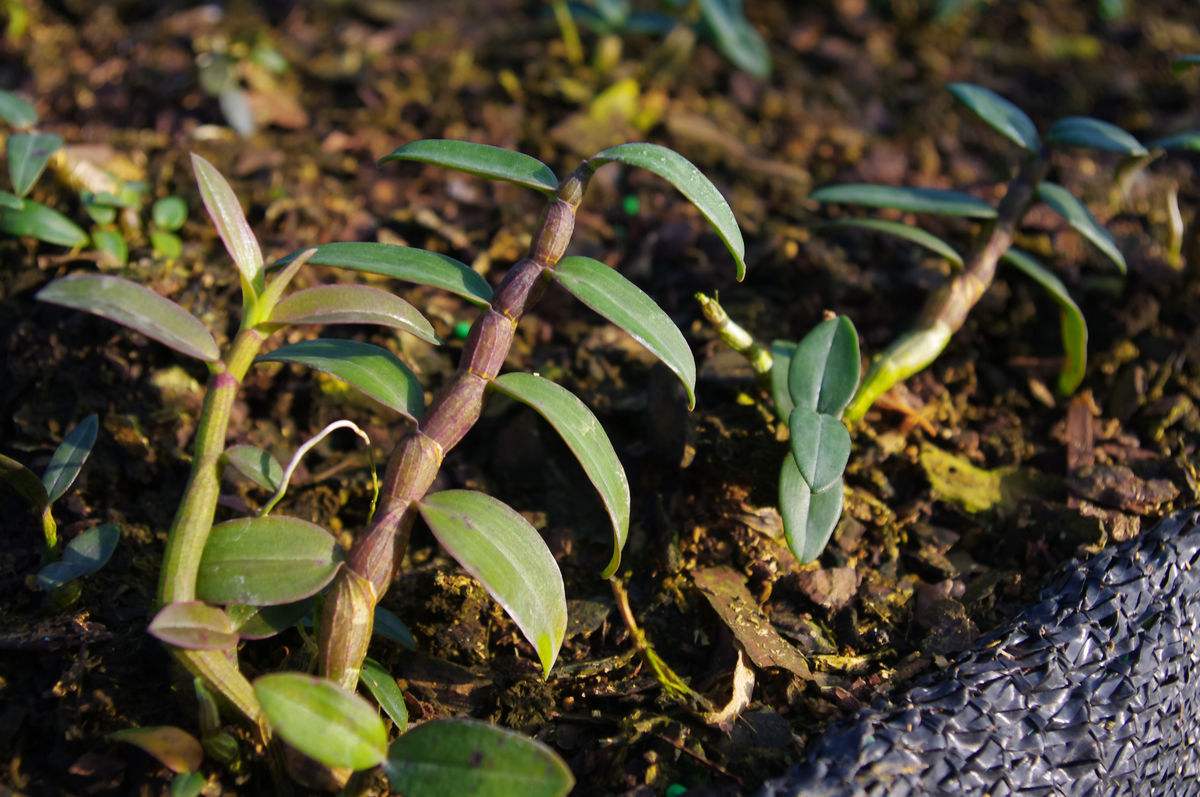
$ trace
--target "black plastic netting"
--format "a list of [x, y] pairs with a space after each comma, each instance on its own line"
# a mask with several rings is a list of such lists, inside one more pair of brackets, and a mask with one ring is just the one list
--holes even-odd
[[1089, 560], [1069, 562], [1043, 591], [1039, 602], [983, 639], [948, 668], [924, 678], [906, 692], [829, 731], [808, 749], [805, 761], [763, 787], [761, 797], [859, 795], [1060, 795], [1200, 795], [1200, 548], [1200, 511], [1192, 510], [1169, 517], [1133, 541], [1107, 549]]

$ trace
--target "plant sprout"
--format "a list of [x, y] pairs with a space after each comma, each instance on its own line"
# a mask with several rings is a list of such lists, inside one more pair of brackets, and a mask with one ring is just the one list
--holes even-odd
[[[425, 140], [404, 144], [383, 161], [432, 164], [526, 187], [545, 195], [547, 205], [526, 257], [515, 263], [496, 290], [465, 265], [444, 255], [388, 244], [332, 243], [287, 256], [269, 268], [231, 187], [209, 162], [193, 154], [193, 166], [205, 206], [238, 272], [242, 290], [242, 320], [234, 338], [222, 348], [201, 322], [178, 305], [133, 282], [110, 275], [77, 274], [54, 281], [40, 291], [39, 299], [107, 317], [206, 364], [211, 374], [194, 444], [191, 475], [167, 538], [158, 592], [159, 611], [150, 628], [189, 670], [269, 738], [271, 732], [342, 779], [350, 772], [384, 765], [394, 785], [411, 795], [439, 793], [439, 779], [420, 763], [436, 749], [457, 751], [443, 763], [464, 780], [520, 776], [535, 794], [564, 794], [571, 786], [570, 774], [547, 747], [479, 723], [428, 723], [387, 746], [387, 732], [376, 710], [353, 692], [361, 679], [400, 730], [404, 727], [393, 679], [365, 657], [381, 607], [418, 515], [442, 545], [503, 607], [535, 650], [543, 672], [550, 672], [563, 641], [567, 617], [562, 575], [543, 539], [520, 514], [487, 494], [459, 488], [428, 493], [444, 458], [478, 420], [489, 391], [531, 406], [557, 431], [582, 464], [612, 523], [613, 551], [603, 577], [615, 574], [628, 530], [631, 496], [623, 468], [597, 419], [577, 397], [546, 378], [530, 373], [501, 373], [519, 319], [552, 282], [633, 336], [677, 374], [693, 406], [696, 367], [684, 337], [652, 299], [604, 263], [580, 256], [564, 257], [578, 208], [594, 170], [612, 162], [645, 168], [668, 181], [696, 206], [734, 257], [739, 280], [744, 272], [744, 245], [736, 222], [723, 196], [692, 164], [670, 149], [646, 143], [623, 144], [598, 152], [561, 181], [541, 162], [520, 153], [463, 141]], [[388, 458], [376, 511], [347, 554], [327, 530], [298, 518], [264, 513], [214, 524], [221, 471], [228, 464], [274, 493], [268, 511], [286, 490], [287, 471], [260, 449], [226, 445], [233, 402], [244, 377], [255, 363], [301, 364], [336, 376], [412, 424]], [[432, 326], [416, 308], [386, 290], [358, 285], [326, 285], [288, 293], [289, 283], [304, 264], [362, 271], [449, 290], [481, 309], [467, 336], [458, 370], [427, 408], [417, 377], [389, 349], [349, 339], [317, 338], [262, 351], [273, 332], [292, 325], [377, 324], [439, 344]], [[250, 684], [235, 662], [238, 639], [267, 636], [300, 621], [318, 594], [323, 597], [316, 662], [320, 678], [297, 673], [266, 674]]]

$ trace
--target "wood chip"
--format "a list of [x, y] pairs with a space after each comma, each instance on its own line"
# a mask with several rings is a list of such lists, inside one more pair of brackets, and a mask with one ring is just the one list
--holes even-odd
[[781, 637], [757, 605], [746, 587], [743, 577], [736, 571], [727, 567], [715, 567], [697, 570], [692, 574], [695, 584], [743, 648], [753, 664], [761, 668], [783, 668], [802, 678], [808, 679], [811, 674], [806, 661], [799, 651]]

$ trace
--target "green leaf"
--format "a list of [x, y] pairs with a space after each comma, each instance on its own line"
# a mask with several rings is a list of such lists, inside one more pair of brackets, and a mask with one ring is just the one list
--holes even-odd
[[127, 265], [129, 256], [128, 244], [121, 232], [115, 229], [93, 228], [92, 240], [96, 249], [104, 256], [104, 261], [108, 264], [122, 267]]
[[14, 210], [19, 210], [24, 207], [23, 200], [15, 195], [5, 191], [0, 191], [0, 207], [2, 207]]
[[38, 115], [33, 105], [27, 100], [13, 93], [0, 90], [0, 118], [12, 127], [20, 129], [32, 127], [38, 120]]
[[182, 240], [174, 233], [153, 229], [149, 233], [149, 237], [153, 251], [157, 256], [169, 260], [177, 259], [182, 255], [183, 247]]
[[788, 374], [788, 389], [794, 406], [838, 417], [853, 396], [858, 384], [860, 372], [860, 358], [858, 334], [847, 316], [839, 316], [819, 323], [801, 340], [792, 354]]
[[273, 493], [278, 489], [283, 477], [283, 468], [279, 461], [268, 452], [255, 446], [240, 444], [228, 448], [223, 455], [225, 462], [240, 474], [249, 479], [262, 488]]
[[567, 614], [563, 581], [557, 563], [537, 531], [519, 514], [501, 502], [482, 493], [466, 490], [448, 490], [426, 496], [418, 505], [419, 512], [441, 545], [470, 573], [475, 576], [505, 610], [534, 647], [547, 676], [556, 658], [565, 634]]
[[415, 639], [406, 624], [392, 612], [382, 607], [377, 606], [374, 613], [373, 635], [395, 642], [410, 651], [415, 651], [417, 647]]
[[96, 414], [88, 416], [68, 433], [53, 455], [42, 477], [49, 503], [57, 501], [72, 485], [88, 457], [96, 440], [98, 428], [98, 420]]
[[1200, 54], [1190, 54], [1177, 57], [1172, 61], [1172, 69], [1177, 74], [1181, 73], [1195, 67], [1200, 66]]
[[236, 266], [245, 284], [252, 288], [252, 296], [262, 290], [263, 256], [256, 238], [247, 221], [242, 208], [232, 188], [216, 168], [201, 156], [194, 153], [190, 156], [203, 203], [217, 231]]
[[316, 593], [329, 583], [342, 565], [343, 553], [335, 537], [319, 526], [297, 518], [282, 516], [267, 516], [232, 520], [213, 526], [205, 546], [197, 575], [196, 596], [201, 600], [216, 604], [234, 603], [263, 606], [293, 603]]
[[849, 459], [851, 444], [850, 435], [840, 420], [833, 416], [819, 413], [803, 407], [797, 407], [791, 413], [789, 420], [790, 447], [802, 477], [814, 493], [827, 489], [842, 477]]
[[120, 538], [120, 530], [116, 524], [108, 523], [87, 530], [70, 541], [65, 549], [61, 560], [47, 565], [40, 570], [36, 580], [40, 589], [48, 591], [58, 588], [72, 581], [92, 574], [100, 570], [109, 560]]
[[170, 787], [170, 797], [198, 797], [208, 781], [201, 772], [189, 772], [178, 774], [172, 779]]
[[408, 711], [403, 695], [395, 680], [382, 665], [369, 657], [364, 660], [361, 670], [360, 678], [376, 701], [396, 726], [398, 733], [404, 733], [408, 727]]
[[64, 215], [53, 209], [29, 199], [23, 199], [20, 208], [11, 208], [8, 203], [0, 205], [0, 231], [15, 236], [31, 237], [51, 244], [74, 248], [86, 245], [89, 237], [81, 228]]
[[442, 139], [425, 139], [411, 142], [400, 147], [381, 159], [382, 163], [393, 161], [410, 161], [439, 166], [491, 179], [513, 183], [552, 195], [557, 192], [559, 180], [548, 166], [535, 158], [512, 150], [466, 141]]
[[961, 255], [943, 240], [915, 226], [887, 220], [863, 218], [843, 218], [821, 224], [820, 229], [863, 229], [897, 237], [923, 247], [957, 266], [962, 267], [963, 263]]
[[1117, 153], [1129, 156], [1139, 156], [1147, 154], [1146, 148], [1139, 143], [1135, 137], [1115, 125], [1094, 118], [1077, 116], [1063, 118], [1053, 124], [1046, 136], [1046, 144], [1052, 147], [1077, 147]]
[[1051, 182], [1041, 182], [1037, 189], [1037, 196], [1067, 221], [1069, 225], [1090, 242], [1116, 266], [1122, 274], [1127, 272], [1126, 261], [1108, 231], [1101, 226], [1085, 205], [1062, 186]]
[[90, 192], [84, 192], [81, 197], [82, 205], [88, 216], [98, 225], [109, 225], [114, 224], [117, 216], [117, 206], [99, 202], [95, 195]]
[[1200, 151], [1200, 131], [1185, 131], [1158, 139], [1147, 144], [1147, 149], [1152, 150], [1181, 151]]
[[802, 564], [816, 560], [827, 544], [841, 515], [844, 489], [842, 480], [838, 479], [824, 491], [813, 493], [804, 479], [794, 458], [790, 454], [785, 457], [779, 480], [779, 507], [789, 548]]
[[615, 270], [598, 261], [583, 256], [570, 256], [562, 259], [550, 272], [551, 276], [571, 294], [609, 321], [626, 331], [674, 372], [682, 382], [687, 394], [690, 409], [695, 407], [696, 367], [692, 353], [683, 335], [662, 309], [646, 294]]
[[157, 200], [152, 207], [152, 220], [157, 227], [166, 231], [178, 231], [186, 221], [188, 213], [188, 206], [184, 199], [178, 196], [169, 196]]
[[181, 353], [208, 362], [215, 362], [220, 358], [217, 344], [204, 324], [175, 303], [139, 284], [117, 276], [82, 274], [70, 276], [51, 282], [35, 296], [40, 300], [91, 313], [130, 328]]
[[[335, 242], [316, 247], [316, 253], [308, 260], [309, 264], [344, 268], [387, 276], [401, 281], [432, 286], [455, 294], [480, 307], [488, 307], [494, 292], [482, 277], [468, 266], [450, 257], [420, 249], [388, 244], [365, 242]], [[278, 261], [272, 268], [287, 266], [301, 253], [295, 252]]]
[[788, 390], [788, 381], [791, 360], [797, 347], [797, 343], [790, 341], [776, 340], [771, 343], [771, 353], [773, 360], [770, 375], [770, 392], [775, 409], [776, 416], [781, 420], [786, 420], [795, 406]]
[[122, 730], [109, 734], [108, 738], [113, 741], [128, 743], [140, 748], [175, 773], [193, 772], [199, 769], [203, 759], [203, 747], [192, 735], [181, 729], [173, 726], [148, 726]]
[[568, 767], [552, 750], [540, 742], [509, 730], [473, 720], [451, 719], [426, 722], [399, 737], [390, 747], [385, 768], [391, 788], [407, 797], [437, 797], [454, 794], [478, 797], [563, 797], [574, 787], [574, 779]]
[[311, 597], [297, 602], [272, 606], [260, 607], [237, 604], [227, 607], [226, 612], [234, 623], [239, 637], [244, 640], [259, 640], [268, 638], [299, 624], [304, 617], [312, 610], [315, 599]]
[[594, 169], [609, 163], [616, 162], [645, 169], [668, 181], [690, 201], [706, 219], [723, 242], [735, 260], [737, 281], [741, 281], [745, 273], [745, 249], [743, 239], [735, 217], [727, 202], [715, 186], [688, 160], [674, 151], [659, 145], [647, 143], [627, 143], [605, 149], [588, 160], [588, 164]]
[[771, 70], [771, 58], [766, 43], [741, 12], [740, 2], [735, 3], [730, 0], [698, 0], [702, 19], [721, 53], [738, 68], [760, 79], [768, 77]]
[[996, 218], [996, 210], [984, 201], [963, 192], [943, 189], [912, 187], [901, 187], [877, 184], [850, 183], [826, 186], [811, 192], [810, 199], [820, 202], [895, 209], [908, 212], [982, 219]]
[[1041, 147], [1037, 129], [1031, 119], [1018, 107], [1010, 101], [989, 89], [973, 84], [960, 82], [950, 84], [947, 88], [953, 96], [997, 132], [1030, 152], [1037, 153]]
[[614, 540], [613, 553], [601, 576], [608, 578], [617, 570], [628, 533], [630, 513], [630, 488], [622, 465], [612, 445], [599, 422], [583, 402], [567, 390], [551, 381], [531, 373], [507, 373], [496, 378], [490, 385], [502, 393], [531, 407], [545, 418], [558, 432], [577, 459], [599, 494], [612, 524]]
[[285, 346], [257, 358], [255, 362], [283, 362], [301, 364], [336, 376], [373, 399], [411, 419], [419, 419], [424, 407], [424, 396], [422, 388], [415, 375], [391, 352], [381, 347], [352, 340], [320, 338]]
[[344, 284], [319, 286], [295, 292], [287, 296], [277, 304], [271, 314], [270, 324], [372, 324], [403, 330], [436, 346], [441, 342], [427, 319], [411, 304], [389, 292], [365, 285]]
[[1088, 330], [1082, 313], [1059, 278], [1025, 252], [1011, 248], [1001, 256], [1004, 262], [1018, 269], [1042, 287], [1061, 308], [1061, 330], [1065, 359], [1059, 375], [1058, 388], [1063, 395], [1071, 395], [1082, 381], [1086, 371]]
[[9, 137], [6, 146], [10, 178], [15, 194], [23, 198], [31, 189], [43, 172], [51, 156], [63, 146], [62, 138], [54, 134], [53, 133], [16, 133]]
[[0, 479], [22, 498], [36, 511], [41, 511], [49, 505], [50, 501], [43, 483], [34, 472], [19, 462], [5, 455], [0, 454]]
[[148, 627], [149, 633], [164, 643], [181, 648], [197, 650], [212, 650], [231, 649], [237, 644], [238, 638], [237, 630], [231, 618], [220, 608], [197, 601], [167, 603], [157, 614]]
[[298, 673], [277, 673], [260, 677], [253, 682], [254, 692], [270, 725], [281, 738], [301, 753], [329, 767], [350, 769], [356, 771], [372, 768], [383, 762], [387, 754], [387, 731], [375, 708], [362, 698], [343, 689], [331, 681]]

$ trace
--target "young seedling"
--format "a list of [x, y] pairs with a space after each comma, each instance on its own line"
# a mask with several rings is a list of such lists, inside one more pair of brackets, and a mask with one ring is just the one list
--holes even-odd
[[[437, 165], [535, 189], [549, 200], [527, 256], [512, 267], [495, 292], [477, 273], [449, 257], [406, 247], [365, 243], [333, 243], [286, 257], [269, 270], [232, 189], [209, 162], [192, 156], [203, 201], [240, 275], [243, 313], [237, 334], [223, 350], [203, 324], [176, 304], [131, 281], [104, 275], [74, 275], [50, 283], [38, 298], [119, 322], [208, 365], [211, 375], [198, 426], [189, 481], [168, 536], [158, 594], [161, 608], [150, 627], [186, 667], [267, 735], [273, 730], [296, 750], [341, 775], [387, 762], [389, 777], [409, 795], [439, 793], [435, 777], [422, 762], [437, 747], [456, 752], [447, 766], [466, 779], [519, 775], [536, 793], [561, 794], [571, 787], [570, 775], [546, 748], [532, 742], [513, 743], [506, 733], [479, 723], [431, 723], [387, 746], [387, 732], [377, 712], [353, 692], [366, 665], [365, 683], [398, 728], [405, 724], [392, 678], [365, 659], [380, 607], [419, 515], [447, 551], [497, 599], [530, 643], [548, 673], [563, 641], [567, 617], [562, 575], [543, 539], [518, 513], [486, 494], [469, 490], [428, 492], [446, 455], [479, 419], [489, 389], [531, 406], [562, 436], [598, 492], [612, 524], [613, 552], [603, 576], [615, 573], [628, 530], [631, 496], [622, 466], [598, 422], [580, 399], [536, 373], [500, 373], [520, 318], [552, 281], [636, 338], [677, 374], [694, 405], [695, 364], [685, 339], [655, 302], [610, 267], [586, 257], [563, 257], [573, 230], [575, 214], [593, 171], [611, 162], [642, 167], [668, 180], [698, 208], [735, 258], [739, 280], [744, 272], [744, 246], [734, 216], [719, 192], [692, 164], [667, 148], [641, 143], [616, 146], [594, 155], [561, 182], [546, 165], [525, 155], [470, 142], [439, 140], [408, 143], [384, 159]], [[286, 471], [262, 452], [246, 447], [226, 449], [230, 412], [240, 383], [253, 363], [295, 363], [333, 374], [413, 424], [391, 453], [373, 518], [346, 555], [330, 533], [308, 521], [268, 513], [214, 524], [221, 469], [228, 463], [277, 494], [286, 486]], [[259, 353], [274, 331], [296, 324], [381, 324], [438, 344], [433, 327], [416, 308], [386, 291], [357, 285], [327, 285], [287, 294], [291, 279], [305, 263], [369, 272], [449, 290], [482, 309], [466, 338], [459, 369], [427, 408], [417, 377], [388, 349], [348, 339], [318, 338]], [[236, 666], [236, 644], [240, 638], [260, 638], [299, 621], [316, 595], [323, 596], [316, 662], [322, 679], [295, 673], [266, 674], [251, 685]]]

